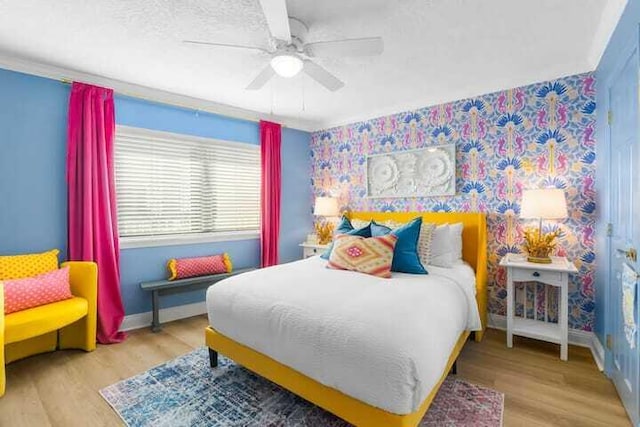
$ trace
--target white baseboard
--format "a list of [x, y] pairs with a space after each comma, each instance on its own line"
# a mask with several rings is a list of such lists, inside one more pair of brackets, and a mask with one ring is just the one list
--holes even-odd
[[[604, 351], [597, 337], [593, 332], [575, 329], [569, 329], [568, 334], [568, 340], [569, 344], [588, 348], [590, 349], [595, 362], [601, 372], [603, 369]], [[506, 330], [506, 316], [490, 313], [488, 315], [488, 327], [502, 330]]]
[[[195, 303], [171, 307], [159, 309], [159, 318], [161, 323], [171, 322], [172, 321], [191, 317], [207, 313], [206, 307], [206, 303], [203, 301]], [[146, 327], [150, 327], [152, 320], [152, 311], [140, 313], [125, 316], [120, 329], [122, 331], [126, 331], [138, 329]]]
[[594, 332], [593, 339], [591, 349], [594, 359], [600, 371], [604, 371], [605, 350], [602, 344]]

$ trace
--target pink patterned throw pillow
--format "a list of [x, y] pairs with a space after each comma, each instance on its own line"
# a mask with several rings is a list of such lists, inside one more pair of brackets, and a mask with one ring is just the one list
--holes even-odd
[[4, 288], [5, 306], [3, 311], [7, 314], [71, 298], [73, 297], [70, 290], [69, 277], [69, 267], [63, 267], [63, 268], [32, 277], [2, 281]]
[[232, 270], [232, 264], [229, 255], [226, 253], [216, 255], [190, 258], [174, 259], [169, 260], [167, 265], [169, 272], [169, 280], [173, 280], [199, 276], [209, 275], [223, 273], [230, 273]]
[[361, 272], [383, 278], [390, 278], [392, 265], [394, 248], [398, 238], [392, 234], [388, 234], [383, 236], [377, 237], [365, 238], [360, 236], [346, 235], [340, 235], [335, 238], [333, 247], [327, 267], [331, 268]]

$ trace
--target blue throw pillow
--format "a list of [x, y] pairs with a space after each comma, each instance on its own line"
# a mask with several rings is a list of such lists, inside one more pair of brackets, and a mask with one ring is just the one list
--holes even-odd
[[370, 224], [372, 236], [376, 237], [392, 233], [398, 238], [394, 251], [392, 266], [392, 271], [414, 274], [429, 274], [421, 263], [418, 253], [418, 242], [423, 218], [419, 217], [410, 222], [394, 230], [392, 230], [388, 227], [373, 222]]
[[344, 215], [341, 219], [340, 223], [338, 225], [335, 229], [335, 234], [345, 234], [349, 232], [350, 231], [354, 230], [354, 228], [351, 223], [349, 219], [345, 216]]
[[392, 231], [392, 229], [386, 226], [379, 224], [372, 220], [370, 224], [371, 228], [372, 237], [376, 237], [381, 236], [388, 234]]
[[[343, 234], [359, 236], [367, 238], [372, 237], [371, 228], [371, 224], [366, 225], [366, 226], [359, 229], [354, 229], [349, 221], [346, 217], [343, 217], [343, 221], [341, 223], [336, 229], [336, 235]], [[333, 248], [333, 242], [329, 247], [320, 257], [328, 261], [330, 255]], [[350, 229], [348, 231], [346, 225], [342, 229], [341, 227], [346, 220]]]

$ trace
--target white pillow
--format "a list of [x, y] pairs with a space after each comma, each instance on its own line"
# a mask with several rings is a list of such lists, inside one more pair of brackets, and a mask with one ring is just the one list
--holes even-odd
[[431, 251], [429, 264], [435, 266], [449, 268], [453, 266], [455, 250], [453, 239], [451, 237], [450, 225], [446, 224], [436, 226], [433, 230], [431, 238]]
[[456, 223], [454, 224], [444, 224], [435, 228], [432, 234], [431, 251], [431, 259], [429, 264], [440, 267], [450, 268], [462, 261], [462, 237], [463, 223]]
[[456, 223], [449, 226], [450, 236], [453, 242], [454, 252], [453, 257], [454, 261], [458, 260], [462, 260], [462, 239], [463, 223]]

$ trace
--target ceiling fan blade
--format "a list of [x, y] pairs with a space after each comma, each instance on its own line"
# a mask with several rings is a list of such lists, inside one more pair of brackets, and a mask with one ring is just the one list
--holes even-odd
[[261, 6], [264, 14], [271, 34], [275, 39], [284, 41], [290, 44], [291, 40], [291, 35], [286, 0], [259, 0]]
[[201, 41], [191, 40], [183, 40], [183, 43], [190, 44], [210, 46], [219, 47], [232, 48], [243, 49], [256, 50], [268, 53], [266, 49], [258, 47], [252, 46], [239, 45], [219, 43]]
[[305, 53], [311, 57], [334, 57], [357, 56], [369, 56], [380, 55], [384, 49], [383, 39], [380, 37], [372, 37], [370, 38], [348, 39], [332, 41], [328, 41], [309, 43], [304, 46]]
[[246, 90], [259, 90], [275, 75], [275, 71], [273, 69], [270, 64], [265, 68], [264, 68], [246, 88]]
[[315, 80], [330, 91], [336, 91], [344, 86], [344, 83], [332, 74], [325, 69], [319, 65], [309, 60], [305, 60], [303, 69], [305, 73]]

